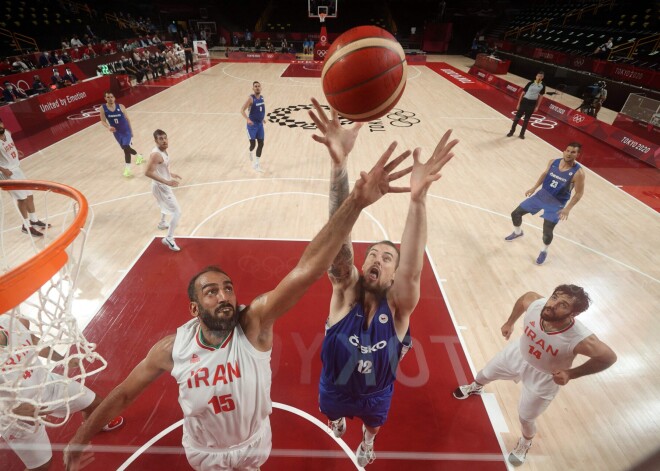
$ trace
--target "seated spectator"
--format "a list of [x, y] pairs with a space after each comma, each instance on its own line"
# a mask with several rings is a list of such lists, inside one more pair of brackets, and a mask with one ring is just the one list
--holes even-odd
[[84, 46], [84, 45], [77, 35], [73, 35], [72, 39], [71, 40], [71, 47], [75, 48]]
[[113, 49], [112, 44], [104, 40], [103, 39], [102, 44], [101, 54], [105, 55], [109, 55], [114, 53], [115, 52]]
[[5, 87], [3, 91], [3, 97], [5, 102], [10, 103], [23, 99], [28, 98], [27, 94], [23, 91], [17, 88], [9, 81], [5, 81], [4, 84]]
[[64, 73], [63, 79], [67, 85], [71, 85], [76, 84], [79, 80], [71, 70], [72, 69], [66, 68], [65, 71], [65, 75]]
[[219, 39], [219, 43], [221, 47], [225, 47], [226, 45], [226, 39], [223, 34]]
[[70, 56], [72, 61], [75, 62], [76, 62], [82, 59], [82, 56], [80, 51], [79, 48], [74, 48], [70, 50]]
[[19, 72], [23, 72], [31, 70], [31, 68], [23, 61], [19, 58], [14, 58], [14, 61], [12, 62], [12, 66], [15, 71]]
[[35, 94], [41, 94], [46, 93], [50, 91], [48, 87], [43, 83], [39, 75], [34, 75], [33, 79], [32, 90]]
[[140, 83], [144, 80], [145, 74], [142, 70], [137, 68], [134, 64], [132, 60], [123, 56], [120, 57], [122, 66], [125, 71], [129, 75], [135, 76], [137, 82]]
[[82, 59], [87, 59], [94, 58], [97, 56], [93, 48], [89, 45], [86, 45], [82, 51]]
[[260, 38], [256, 38], [254, 44], [255, 49], [258, 50], [261, 48], [261, 42]]
[[57, 65], [61, 64], [60, 59], [57, 54], [56, 51], [52, 51], [49, 56], [49, 63], [52, 65]]
[[60, 56], [60, 59], [63, 64], [71, 63], [73, 61], [71, 56], [65, 51], [64, 50]]
[[164, 70], [157, 56], [153, 53], [151, 53], [148, 58], [149, 66], [151, 70], [153, 78], [156, 79], [160, 76], [164, 76]]
[[85, 45], [90, 46], [96, 43], [96, 42], [89, 34], [85, 34], [83, 37], [83, 41]]
[[281, 48], [281, 52], [283, 53], [287, 53], [288, 51], [288, 44], [286, 38], [283, 38], [282, 41]]
[[50, 64], [49, 59], [49, 55], [48, 51], [43, 51], [43, 52], [39, 58], [39, 67], [42, 68], [48, 67]]
[[70, 43], [67, 41], [63, 39], [61, 41], [61, 49], [66, 49], [70, 47]]
[[274, 47], [271, 41], [270, 36], [266, 41], [265, 46], [268, 52], [274, 52]]
[[64, 79], [56, 68], [53, 69], [53, 74], [51, 78], [51, 84], [55, 86], [57, 88], [62, 88], [66, 86]]

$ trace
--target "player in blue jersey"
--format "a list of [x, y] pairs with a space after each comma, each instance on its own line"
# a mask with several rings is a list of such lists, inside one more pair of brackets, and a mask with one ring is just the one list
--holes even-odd
[[107, 91], [104, 96], [107, 103], [101, 106], [100, 118], [102, 123], [112, 133], [124, 152], [125, 162], [125, 166], [123, 174], [126, 177], [132, 177], [131, 164], [131, 154], [136, 156], [136, 165], [140, 165], [144, 162], [144, 158], [131, 147], [131, 143], [133, 135], [132, 128], [128, 115], [124, 106], [116, 103], [114, 95], [111, 91]]
[[[571, 210], [584, 195], [585, 173], [576, 161], [581, 152], [582, 145], [577, 142], [571, 142], [563, 153], [563, 158], [550, 161], [546, 169], [541, 175], [533, 187], [525, 193], [528, 198], [521, 203], [511, 214], [514, 230], [505, 240], [511, 241], [523, 235], [522, 226], [522, 216], [529, 213], [534, 214], [543, 209], [543, 240], [544, 246], [535, 262], [540, 265], [545, 262], [548, 249], [553, 239], [554, 228], [560, 220], [566, 220]], [[571, 200], [571, 192], [575, 188], [575, 193]], [[539, 186], [542, 188], [534, 194]]]
[[[247, 122], [247, 131], [250, 144], [249, 151], [249, 157], [254, 170], [258, 172], [262, 172], [260, 165], [260, 160], [264, 144], [264, 129], [265, 107], [264, 97], [261, 94], [261, 85], [257, 80], [253, 84], [253, 94], [251, 94], [241, 109], [241, 113]], [[253, 153], [256, 144], [256, 158]]]
[[[329, 418], [328, 425], [338, 438], [346, 431], [346, 417], [358, 417], [363, 423], [363, 439], [356, 452], [357, 462], [362, 467], [375, 460], [374, 439], [381, 426], [385, 423], [390, 406], [397, 367], [404, 354], [411, 348], [409, 325], [411, 315], [420, 298], [420, 281], [427, 235], [426, 208], [426, 194], [432, 183], [440, 178], [440, 171], [453, 155], [451, 151], [458, 141], [450, 139], [451, 131], [447, 131], [426, 163], [420, 163], [421, 148], [413, 152], [414, 161], [410, 181], [410, 202], [407, 218], [399, 250], [391, 241], [381, 241], [369, 247], [360, 273], [354, 265], [354, 257], [350, 235], [346, 239], [328, 271], [333, 290], [321, 356], [323, 365], [319, 388], [320, 411]], [[330, 192], [330, 214], [335, 213], [349, 194], [347, 158], [355, 143], [361, 124], [345, 129], [341, 127], [337, 112], [333, 110], [330, 120], [317, 101], [312, 99], [316, 111], [309, 114], [322, 134], [312, 136], [316, 141], [326, 146], [332, 159], [332, 168]]]

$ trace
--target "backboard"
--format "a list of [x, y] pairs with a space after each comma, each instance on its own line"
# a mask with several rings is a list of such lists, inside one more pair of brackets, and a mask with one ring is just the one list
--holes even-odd
[[325, 13], [327, 18], [337, 18], [338, 0], [308, 0], [308, 18], [318, 18], [320, 13]]

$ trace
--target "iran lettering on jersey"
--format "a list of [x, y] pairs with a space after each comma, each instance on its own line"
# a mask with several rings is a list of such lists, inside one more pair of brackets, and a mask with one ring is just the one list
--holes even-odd
[[233, 363], [221, 364], [216, 366], [215, 370], [212, 377], [210, 376], [209, 368], [203, 367], [191, 370], [190, 373], [191, 377], [187, 381], [187, 385], [189, 389], [198, 388], [204, 386], [208, 387], [213, 386], [221, 382], [226, 385], [241, 377], [240, 368], [238, 362]]
[[[545, 352], [549, 353], [556, 357], [559, 352], [559, 349], [554, 349], [549, 342], [546, 344], [543, 338], [536, 340], [537, 334], [530, 326], [525, 326], [524, 331], [525, 335], [530, 338], [534, 345], [529, 345], [529, 353], [539, 359], [540, 359], [544, 351]], [[531, 325], [534, 325], [534, 322], [530, 322]], [[539, 347], [535, 347], [536, 344]]]

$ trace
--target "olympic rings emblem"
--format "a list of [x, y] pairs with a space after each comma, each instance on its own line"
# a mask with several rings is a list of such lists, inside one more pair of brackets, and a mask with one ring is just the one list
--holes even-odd
[[100, 116], [100, 112], [101, 106], [88, 109], [84, 109], [80, 111], [80, 113], [75, 114], [67, 116], [67, 119], [72, 120], [79, 120], [96, 117]]
[[[557, 126], [557, 122], [546, 117], [542, 115], [536, 114], [532, 114], [529, 123], [532, 127], [540, 129], [548, 130], [553, 129]], [[511, 114], [515, 117], [516, 111], [513, 111]]]
[[572, 117], [572, 121], [576, 123], [580, 123], [584, 121], [585, 119], [583, 115], [579, 114], [574, 114]]
[[316, 52], [319, 57], [325, 57], [325, 56], [327, 52], [327, 50], [317, 50]]
[[395, 127], [410, 127], [421, 122], [419, 119], [415, 117], [415, 113], [406, 111], [399, 109], [393, 109], [394, 112], [387, 115], [386, 117], [390, 120], [390, 124]]

